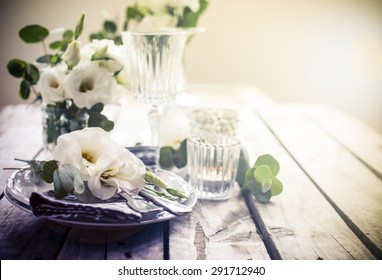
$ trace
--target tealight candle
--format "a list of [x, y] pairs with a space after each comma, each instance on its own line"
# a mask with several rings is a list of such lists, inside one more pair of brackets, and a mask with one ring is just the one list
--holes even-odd
[[192, 137], [187, 140], [188, 168], [188, 175], [190, 184], [195, 187], [199, 199], [222, 200], [229, 198], [232, 194], [232, 191], [235, 184], [235, 180], [240, 152], [240, 144], [238, 140], [226, 135], [205, 135]]

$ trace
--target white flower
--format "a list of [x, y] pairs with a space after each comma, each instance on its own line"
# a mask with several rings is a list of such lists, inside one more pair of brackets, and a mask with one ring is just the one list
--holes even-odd
[[59, 137], [54, 152], [54, 159], [58, 161], [60, 165], [65, 163], [69, 163], [76, 167], [80, 172], [82, 179], [87, 182], [90, 191], [94, 196], [103, 200], [111, 198], [119, 189], [129, 192], [131, 195], [138, 193], [140, 189], [144, 187], [144, 179], [146, 168], [142, 161], [130, 152], [111, 140], [108, 133], [99, 128], [85, 128], [85, 129], [65, 134]]
[[81, 48], [81, 44], [79, 41], [75, 40], [73, 40], [68, 46], [65, 52], [62, 56], [62, 58], [66, 63], [70, 69], [76, 66], [80, 62], [81, 58], [80, 52]]
[[[113, 74], [118, 71], [119, 71], [123, 68], [124, 62], [126, 59], [121, 46], [117, 46], [113, 40], [102, 39], [104, 40], [94, 40], [90, 43], [85, 45], [81, 50], [82, 59], [91, 60], [94, 55], [98, 53], [98, 57], [102, 58], [95, 61], [99, 66], [104, 68]], [[106, 57], [108, 59], [101, 59]]]
[[108, 104], [116, 103], [117, 95], [113, 94], [113, 90], [116, 85], [116, 81], [109, 71], [103, 68], [98, 67], [96, 63], [89, 62], [85, 62], [76, 67], [66, 76], [65, 87], [68, 97], [72, 98], [75, 104], [80, 108], [85, 107], [89, 109], [95, 104], [100, 102], [105, 105]]
[[176, 17], [166, 14], [162, 14], [164, 15], [148, 15], [146, 16], [140, 21], [139, 22], [131, 20], [129, 23], [129, 30], [139, 31], [140, 32], [155, 31], [159, 31], [164, 29], [165, 28], [172, 28], [176, 27], [178, 19]]
[[48, 67], [43, 69], [40, 78], [38, 85], [42, 96], [43, 102], [49, 104], [54, 104], [57, 102], [61, 102], [65, 100], [64, 80], [65, 76], [66, 66], [64, 65], [60, 65], [55, 67]]

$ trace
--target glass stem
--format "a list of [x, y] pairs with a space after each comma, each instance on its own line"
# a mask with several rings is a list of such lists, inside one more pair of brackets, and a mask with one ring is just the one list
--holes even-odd
[[150, 126], [151, 132], [152, 145], [156, 147], [159, 147], [159, 141], [160, 121], [160, 113], [157, 105], [153, 105], [150, 110], [148, 115], [149, 117]]

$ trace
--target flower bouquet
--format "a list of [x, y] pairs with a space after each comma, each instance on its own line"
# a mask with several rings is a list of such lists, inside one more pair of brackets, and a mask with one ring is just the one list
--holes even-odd
[[128, 86], [126, 71], [124, 69], [124, 55], [121, 47], [116, 45], [113, 40], [95, 40], [82, 46], [79, 38], [83, 30], [85, 13], [83, 13], [74, 30], [61, 31], [62, 39], [50, 42], [49, 47], [55, 53], [50, 55], [47, 51], [46, 41], [49, 35], [54, 35], [60, 31], [55, 30], [50, 32], [47, 28], [37, 25], [28, 25], [21, 29], [19, 33], [21, 39], [27, 43], [42, 43], [45, 54], [32, 63], [19, 59], [11, 59], [7, 66], [9, 73], [15, 77], [21, 79], [20, 89], [19, 93], [22, 99], [28, 99], [31, 94], [35, 95], [34, 102], [38, 101], [42, 102], [44, 140], [45, 148], [51, 151], [56, 143], [58, 137], [62, 134], [87, 127], [100, 127], [107, 131], [112, 130], [115, 124], [102, 113], [105, 105], [112, 104], [117, 104], [122, 93], [121, 89]]
[[[86, 128], [61, 135], [53, 152], [53, 160], [45, 161], [32, 160], [28, 161], [31, 171], [31, 178], [35, 185], [53, 184], [53, 200], [49, 193], [32, 193], [30, 199], [32, 209], [37, 216], [63, 217], [67, 214], [76, 214], [81, 215], [88, 220], [94, 219], [83, 209], [84, 205], [92, 205], [89, 209], [93, 209], [98, 216], [97, 209], [107, 215], [108, 206], [116, 213], [124, 213], [133, 214], [136, 220], [142, 218], [146, 214], [154, 214], [165, 210], [175, 215], [183, 215], [189, 213], [192, 209], [182, 203], [189, 199], [189, 195], [186, 190], [171, 186], [154, 172], [149, 169], [138, 157], [112, 140], [107, 132], [100, 128]], [[120, 204], [116, 196], [124, 198], [125, 203]], [[126, 202], [130, 210], [125, 212]], [[100, 209], [105, 208], [106, 212]]]

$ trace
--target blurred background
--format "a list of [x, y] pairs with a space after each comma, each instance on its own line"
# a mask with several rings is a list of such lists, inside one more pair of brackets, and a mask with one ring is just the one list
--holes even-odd
[[[276, 101], [283, 102], [316, 102], [325, 103], [361, 119], [382, 134], [382, 0], [211, 0], [208, 9], [202, 16], [198, 25], [206, 28], [206, 32], [196, 36], [186, 50], [185, 64], [188, 83], [211, 83], [246, 84], [255, 86]], [[82, 11], [87, 11], [86, 26], [81, 39], [86, 42], [89, 34], [100, 29], [106, 12], [122, 23], [127, 1], [115, 0], [80, 1], [76, 0], [55, 1], [49, 0], [3, 0], [0, 5], [1, 41], [0, 64], [0, 106], [22, 102], [18, 95], [19, 81], [11, 76], [5, 67], [10, 59], [18, 57], [31, 62], [43, 53], [41, 44], [27, 45], [18, 38], [18, 30], [29, 24], [39, 24], [51, 29], [59, 27], [73, 28]]]

